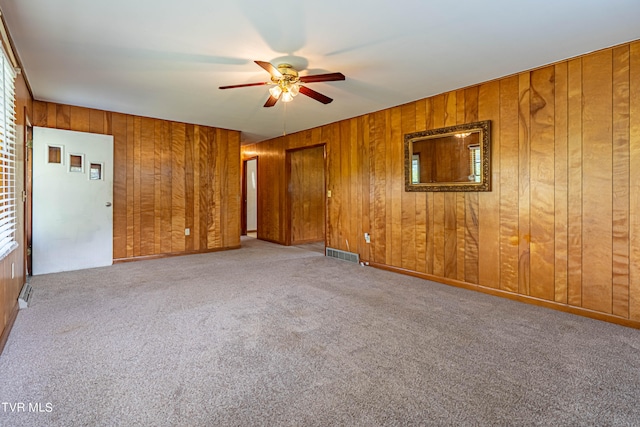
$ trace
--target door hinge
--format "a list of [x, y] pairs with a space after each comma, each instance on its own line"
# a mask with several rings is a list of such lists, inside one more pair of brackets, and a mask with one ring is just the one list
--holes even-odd
[[23, 203], [26, 202], [27, 198], [27, 192], [23, 190], [22, 193], [22, 199]]

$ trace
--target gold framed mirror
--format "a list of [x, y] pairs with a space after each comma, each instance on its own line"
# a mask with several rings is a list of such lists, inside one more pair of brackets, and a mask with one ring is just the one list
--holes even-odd
[[474, 192], [491, 191], [490, 126], [490, 121], [483, 121], [406, 134], [404, 138], [405, 146], [405, 191], [439, 191]]

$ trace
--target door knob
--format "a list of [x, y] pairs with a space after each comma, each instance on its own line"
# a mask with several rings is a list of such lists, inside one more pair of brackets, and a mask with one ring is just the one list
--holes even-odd
[[107, 202], [106, 201], [105, 206], [108, 207], [112, 206], [112, 203], [111, 202]]

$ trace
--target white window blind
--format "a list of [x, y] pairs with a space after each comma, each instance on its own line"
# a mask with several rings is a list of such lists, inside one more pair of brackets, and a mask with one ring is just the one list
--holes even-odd
[[0, 173], [0, 256], [4, 256], [17, 245], [15, 240], [16, 220], [16, 181], [15, 118], [15, 71], [4, 50], [0, 48]]

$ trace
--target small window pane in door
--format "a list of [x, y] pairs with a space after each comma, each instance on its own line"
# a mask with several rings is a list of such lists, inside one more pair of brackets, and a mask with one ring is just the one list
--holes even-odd
[[102, 180], [102, 164], [98, 163], [91, 163], [90, 166], [90, 174], [89, 179], [92, 180]]
[[62, 162], [62, 150], [60, 146], [48, 146], [48, 163], [59, 164], [63, 163]]
[[69, 157], [69, 171], [72, 172], [83, 172], [83, 157], [82, 155], [78, 155], [70, 154]]

